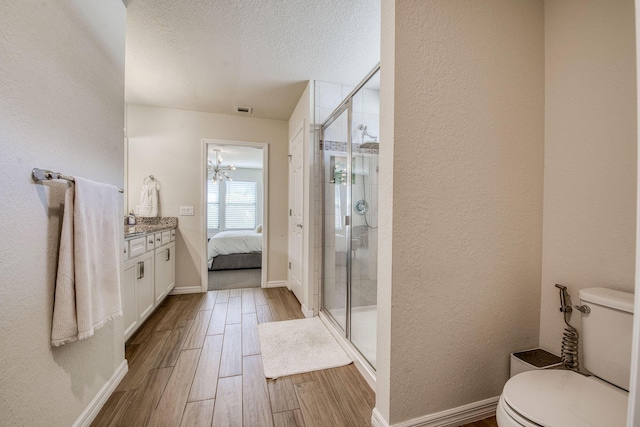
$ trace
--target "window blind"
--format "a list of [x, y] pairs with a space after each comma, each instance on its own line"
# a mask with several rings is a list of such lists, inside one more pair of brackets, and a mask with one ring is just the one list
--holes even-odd
[[207, 202], [208, 206], [207, 213], [207, 224], [208, 229], [220, 229], [220, 206], [219, 187], [218, 183], [214, 183], [210, 180], [208, 180], [207, 188]]
[[246, 181], [226, 181], [226, 189], [224, 223], [224, 229], [252, 229], [256, 227], [257, 207], [257, 183]]

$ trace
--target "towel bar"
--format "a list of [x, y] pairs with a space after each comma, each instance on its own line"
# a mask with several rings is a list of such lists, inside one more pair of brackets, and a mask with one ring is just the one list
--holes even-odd
[[[67, 176], [57, 172], [53, 172], [49, 170], [40, 169], [35, 167], [32, 171], [32, 178], [34, 182], [42, 181], [44, 180], [61, 179], [66, 180], [72, 182], [76, 182], [72, 176]], [[118, 188], [119, 193], [124, 193], [124, 190], [122, 188]]]

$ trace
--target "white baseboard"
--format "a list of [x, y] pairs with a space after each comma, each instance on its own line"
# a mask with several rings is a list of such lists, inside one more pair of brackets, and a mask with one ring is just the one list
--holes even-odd
[[390, 427], [386, 420], [383, 417], [379, 412], [376, 407], [374, 407], [372, 412], [372, 416], [371, 423], [372, 427]]
[[484, 419], [495, 415], [499, 397], [495, 397], [454, 408], [395, 424], [390, 425], [381, 415], [376, 408], [373, 409], [371, 422], [373, 427], [454, 427]]
[[284, 280], [280, 281], [268, 281], [266, 285], [267, 288], [283, 287], [287, 287], [288, 285], [288, 281]]
[[82, 413], [74, 423], [72, 427], [84, 427], [90, 425], [127, 372], [128, 372], [128, 364], [126, 358], [120, 364], [112, 376], [99, 391]]
[[202, 287], [198, 285], [199, 286], [178, 287], [174, 287], [172, 291], [168, 294], [171, 295], [189, 294], [196, 293], [202, 293]]
[[301, 304], [301, 311], [305, 318], [312, 318], [314, 315], [314, 311], [312, 310], [307, 309], [305, 305], [303, 304]]

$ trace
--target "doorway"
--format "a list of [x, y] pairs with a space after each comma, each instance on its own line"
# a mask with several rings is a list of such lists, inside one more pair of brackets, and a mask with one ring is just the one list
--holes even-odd
[[233, 289], [255, 287], [266, 287], [266, 278], [268, 229], [267, 225], [268, 175], [268, 144], [223, 140], [203, 139], [202, 162], [202, 216], [203, 246], [202, 291]]

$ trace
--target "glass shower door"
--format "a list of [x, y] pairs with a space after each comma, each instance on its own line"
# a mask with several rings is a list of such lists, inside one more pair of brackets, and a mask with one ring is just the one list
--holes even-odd
[[349, 225], [350, 205], [349, 182], [351, 174], [351, 166], [349, 162], [348, 141], [349, 126], [348, 117], [348, 109], [344, 109], [330, 124], [323, 129], [323, 163], [324, 211], [323, 215], [324, 225], [324, 254], [322, 303], [324, 308], [338, 325], [342, 328], [343, 332], [347, 332], [348, 283], [350, 266], [349, 247], [350, 229]]
[[376, 73], [363, 87], [353, 94], [352, 101], [351, 152], [352, 156], [351, 213], [351, 254], [349, 339], [375, 369], [376, 364], [377, 296], [378, 201], [379, 147], [378, 139], [379, 133], [379, 93]]
[[[368, 363], [374, 371], [376, 366], [378, 221], [379, 99], [379, 67], [376, 67], [345, 99], [323, 124], [321, 129], [323, 198], [323, 252], [321, 310], [331, 320], [330, 324], [349, 342], [363, 363]], [[335, 85], [324, 87], [322, 82], [317, 82], [321, 94], [325, 87], [330, 91], [335, 89]]]
[[350, 324], [350, 340], [372, 366], [376, 366], [377, 280], [377, 197], [378, 154], [371, 153], [373, 150], [359, 148], [354, 145], [353, 150], [352, 218], [351, 235]]

